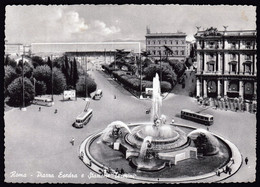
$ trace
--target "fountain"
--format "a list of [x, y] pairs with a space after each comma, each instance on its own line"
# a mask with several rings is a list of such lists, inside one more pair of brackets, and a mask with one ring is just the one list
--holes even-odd
[[[203, 129], [197, 129], [181, 125], [174, 124], [167, 124], [167, 119], [165, 115], [161, 114], [162, 100], [160, 88], [160, 84], [158, 74], [153, 78], [153, 92], [152, 103], [151, 122], [126, 125], [124, 122], [116, 121], [110, 124], [101, 132], [92, 136], [85, 140], [86, 153], [87, 157], [83, 160], [89, 167], [93, 169], [92, 162], [97, 162], [94, 168], [99, 167], [105, 169], [114, 168], [118, 166], [123, 166], [125, 171], [139, 175], [132, 180], [140, 180], [145, 178], [145, 181], [154, 181], [154, 177], [162, 178], [166, 181], [174, 181], [177, 177], [188, 176], [194, 180], [199, 173], [200, 178], [208, 178], [210, 172], [215, 173], [216, 168], [224, 167], [228, 162], [231, 156], [238, 152], [236, 148], [231, 149], [230, 147], [235, 147], [231, 143]], [[211, 162], [216, 159], [214, 167], [210, 169], [205, 169], [205, 165]], [[110, 159], [117, 159], [117, 162], [111, 162]], [[104, 165], [109, 165], [109, 167]]]

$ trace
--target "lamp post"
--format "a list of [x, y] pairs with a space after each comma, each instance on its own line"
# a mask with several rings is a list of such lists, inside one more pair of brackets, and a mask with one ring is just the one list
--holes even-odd
[[[160, 81], [162, 81], [162, 71], [161, 60], [162, 62], [161, 55], [161, 50], [160, 52]], [[166, 58], [167, 58], [167, 57], [166, 56]]]
[[[87, 78], [86, 80], [87, 76], [86, 78], [87, 74], [86, 72], [88, 71], [87, 62], [88, 64], [87, 57], [85, 59], [85, 55], [84, 57], [84, 64], [86, 65], [86, 70], [84, 70], [85, 77], [84, 75], [85, 79], [85, 88], [86, 100], [88, 96], [87, 80]], [[87, 64], [85, 64], [85, 63], [86, 63]]]
[[24, 97], [25, 96], [24, 91], [24, 60], [25, 50], [25, 46], [23, 46], [22, 62], [22, 106], [21, 110], [24, 111], [26, 111]]
[[52, 91], [51, 89], [52, 95], [51, 94], [52, 105], [54, 105], [53, 91], [53, 66], [52, 57], [53, 57], [51, 54], [51, 60], [50, 58], [51, 64], [51, 84], [52, 86], [51, 87]]

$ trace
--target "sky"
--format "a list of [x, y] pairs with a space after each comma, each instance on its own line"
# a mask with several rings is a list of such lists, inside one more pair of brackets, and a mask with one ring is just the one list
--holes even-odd
[[29, 6], [6, 6], [5, 32], [6, 40], [10, 43], [19, 43], [28, 44], [40, 42], [94, 42], [120, 40], [145, 40], [146, 28], [148, 25], [152, 33], [173, 33], [179, 31], [183, 32], [187, 34], [186, 40], [190, 41], [194, 39], [193, 36], [197, 31], [196, 26], [200, 26], [201, 30], [212, 26], [219, 30], [223, 30], [223, 25], [228, 26], [227, 30], [247, 30], [256, 29], [256, 6], [238, 6], [220, 5], [216, 6], [202, 5], [137, 5], [60, 5], [58, 6], [33, 5]]

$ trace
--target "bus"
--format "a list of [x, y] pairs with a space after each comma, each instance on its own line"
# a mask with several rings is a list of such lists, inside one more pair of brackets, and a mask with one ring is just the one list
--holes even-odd
[[35, 97], [33, 101], [32, 100], [32, 104], [40, 105], [45, 106], [50, 106], [48, 107], [52, 106], [52, 99], [51, 98], [41, 97]]
[[101, 98], [103, 94], [102, 95], [102, 91], [103, 90], [99, 89], [95, 92], [94, 99], [96, 100], [97, 98], [97, 100], [101, 99]]
[[201, 124], [208, 125], [212, 125], [213, 123], [213, 115], [208, 114], [204, 114], [191, 111], [191, 110], [190, 110], [185, 109], [181, 110], [181, 118], [190, 120], [201, 123]]
[[74, 127], [78, 128], [82, 128], [84, 124], [85, 126], [90, 120], [93, 115], [93, 110], [91, 109], [87, 109], [89, 110], [85, 111], [78, 115], [74, 124]]

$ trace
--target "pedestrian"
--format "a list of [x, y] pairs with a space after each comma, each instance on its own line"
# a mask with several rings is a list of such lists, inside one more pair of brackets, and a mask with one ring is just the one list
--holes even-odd
[[41, 107], [39, 107], [39, 113], [41, 111]]
[[248, 157], [246, 157], [245, 160], [246, 166], [248, 162]]
[[172, 123], [173, 125], [175, 121], [173, 117], [171, 123], [172, 121]]
[[230, 160], [232, 163], [233, 165], [234, 163], [234, 159], [232, 157]]
[[207, 127], [207, 131], [209, 131], [209, 127]]
[[230, 166], [226, 166], [225, 171], [225, 173], [228, 173], [230, 168], [228, 167]]
[[115, 171], [116, 173], [117, 176], [119, 173], [119, 169], [117, 167]]
[[216, 107], [215, 109], [217, 110], [218, 106], [216, 104], [215, 108]]
[[116, 95], [114, 95], [114, 99], [116, 99]]
[[56, 114], [58, 110], [56, 108], [54, 113]]
[[74, 143], [75, 141], [73, 137], [70, 142], [72, 145], [73, 147], [74, 145]]
[[230, 167], [228, 172], [229, 174], [230, 175], [231, 175], [232, 169]]
[[120, 172], [122, 174], [124, 174], [125, 173], [123, 167]]

